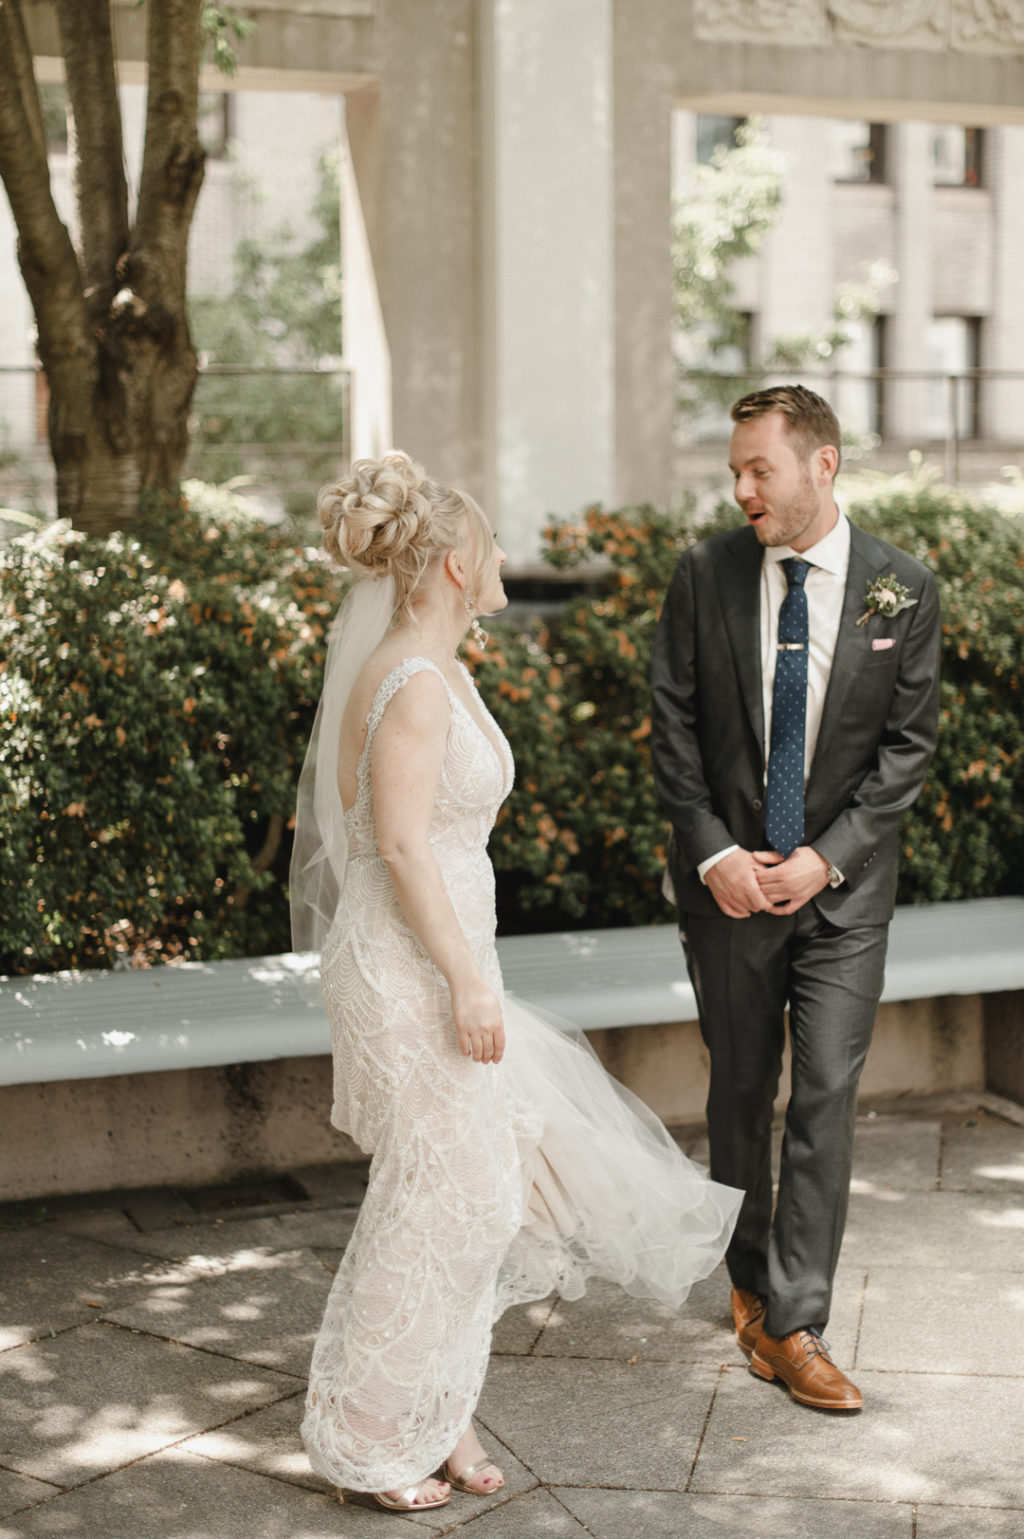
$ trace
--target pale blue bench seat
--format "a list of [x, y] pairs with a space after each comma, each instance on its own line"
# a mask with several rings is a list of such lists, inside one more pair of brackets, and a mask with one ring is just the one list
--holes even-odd
[[[0, 981], [0, 1085], [29, 1084], [312, 1056], [329, 1052], [329, 1036], [316, 991], [315, 958], [286, 954], [212, 963], [189, 963], [147, 970], [41, 975]], [[696, 1009], [675, 926], [670, 925], [506, 937], [498, 943], [508, 990], [589, 1030], [694, 1021]], [[1024, 898], [1006, 897], [898, 909], [892, 928], [882, 1003], [1024, 990]]]

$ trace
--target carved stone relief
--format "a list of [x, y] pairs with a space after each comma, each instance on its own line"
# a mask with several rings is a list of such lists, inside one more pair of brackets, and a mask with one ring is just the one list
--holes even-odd
[[782, 44], [819, 45], [827, 41], [826, 19], [822, 0], [694, 0], [694, 20], [696, 36], [707, 40], [738, 41], [768, 41]]
[[1024, 46], [1024, 0], [954, 0], [953, 29], [953, 45], [959, 48], [991, 52], [1007, 46]]
[[894, 46], [941, 48], [946, 43], [949, 32], [949, 0], [827, 0], [827, 8], [833, 23], [836, 40]]
[[705, 40], [770, 43], [791, 46], [821, 46], [832, 42], [893, 48], [940, 49], [995, 53], [1009, 48], [1024, 49], [1024, 0], [692, 0], [696, 36]]

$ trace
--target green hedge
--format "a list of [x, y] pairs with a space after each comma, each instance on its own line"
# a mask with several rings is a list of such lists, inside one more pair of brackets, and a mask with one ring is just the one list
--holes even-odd
[[170, 502], [147, 508], [132, 538], [85, 539], [62, 523], [7, 545], [0, 561], [0, 973], [250, 954], [287, 947], [283, 877], [295, 783], [319, 687], [325, 624], [336, 600], [334, 585], [314, 558], [235, 512], [231, 499], [202, 493], [206, 509]]
[[[294, 789], [319, 691], [326, 628], [340, 589], [313, 553], [241, 515], [232, 499], [194, 487], [191, 502], [148, 508], [132, 538], [88, 541], [62, 525], [9, 543], [0, 557], [0, 973], [250, 954], [288, 949], [286, 876]], [[679, 550], [737, 515], [724, 507], [711, 523], [647, 508], [587, 514], [546, 533], [546, 559], [568, 573], [598, 556], [608, 567], [601, 595], [572, 601], [556, 624], [518, 632], [495, 624], [489, 649], [469, 656], [485, 696], [513, 743], [518, 784], [500, 817], [493, 841], [502, 928], [520, 931], [649, 922], [671, 917], [659, 890], [666, 832], [650, 776], [648, 675], [657, 611]], [[945, 617], [941, 743], [927, 786], [905, 824], [901, 902], [940, 900], [1024, 890], [1024, 739], [1021, 581], [1024, 551], [1020, 521], [919, 479], [900, 479], [846, 492], [851, 516], [929, 563], [938, 578]]]

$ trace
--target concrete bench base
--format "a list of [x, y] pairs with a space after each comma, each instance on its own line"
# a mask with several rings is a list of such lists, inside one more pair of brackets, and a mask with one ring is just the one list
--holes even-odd
[[[328, 1126], [333, 1079], [327, 1054], [299, 1058], [0, 1087], [0, 1120], [4, 1150], [0, 1171], [0, 1200], [23, 1200], [67, 1193], [153, 1185], [199, 1186], [278, 1172], [305, 1165], [362, 1157], [352, 1141]], [[861, 1087], [862, 1096], [876, 1105], [879, 1099], [981, 1089], [985, 1086], [985, 996], [973, 995], [882, 1004]], [[672, 1125], [702, 1123], [707, 1089], [707, 1056], [695, 1021], [598, 1029], [588, 1034], [604, 1064]], [[996, 996], [1017, 1022], [1024, 1024], [1024, 995]], [[778, 1103], [785, 1103], [788, 1060]]]
[[[287, 955], [123, 973], [45, 976], [0, 981], [0, 1201], [158, 1184], [203, 1185], [356, 1156], [356, 1148], [327, 1124], [332, 1093], [328, 1029], [311, 976], [313, 959]], [[1024, 1101], [1024, 898], [1005, 898], [898, 910], [892, 927], [882, 1003], [861, 1089], [869, 1099], [986, 1089]], [[644, 1099], [670, 1126], [702, 1122], [709, 1070], [676, 932], [669, 926], [511, 937], [498, 942], [508, 990], [584, 1027], [609, 1070]]]

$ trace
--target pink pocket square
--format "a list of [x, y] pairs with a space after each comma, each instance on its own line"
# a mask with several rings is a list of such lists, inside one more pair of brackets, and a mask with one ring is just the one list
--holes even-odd
[[888, 638], [877, 638], [872, 641], [872, 651], [878, 651], [887, 650], [895, 645], [895, 639], [890, 637]]

